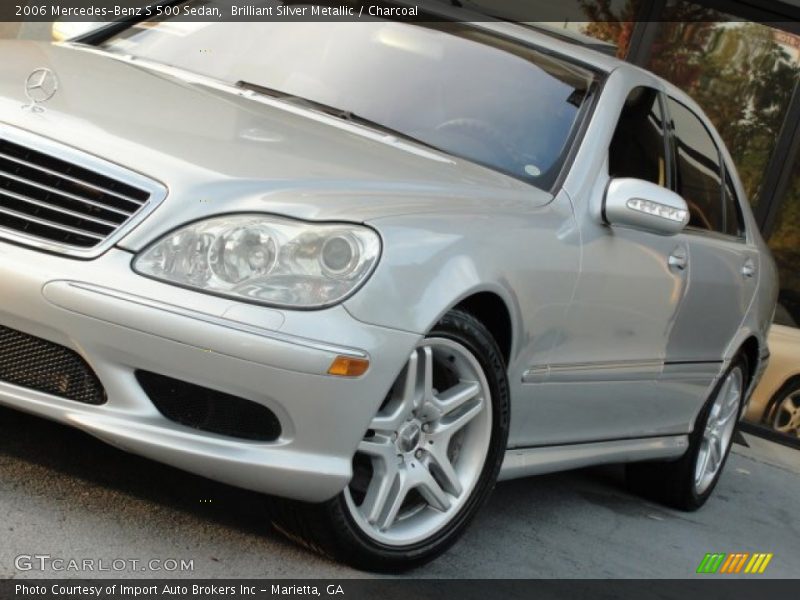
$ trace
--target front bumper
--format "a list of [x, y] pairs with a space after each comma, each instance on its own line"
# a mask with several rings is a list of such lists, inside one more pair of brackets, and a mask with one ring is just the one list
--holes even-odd
[[[370, 421], [421, 336], [358, 322], [341, 306], [319, 311], [281, 311], [193, 292], [137, 276], [130, 268], [132, 254], [115, 248], [93, 262], [67, 259], [0, 242], [0, 281], [4, 282], [0, 305], [0, 324], [69, 348], [80, 354], [94, 371], [108, 394], [106, 405], [86, 405], [0, 381], [0, 403], [74, 426], [118, 447], [211, 478], [248, 489], [308, 501], [325, 501], [344, 489], [351, 476], [351, 458]], [[283, 434], [275, 442], [254, 442], [203, 432], [170, 421], [157, 410], [135, 379], [135, 370], [149, 371], [264, 404], [278, 416]], [[332, 360], [340, 354], [369, 357], [371, 364], [365, 376], [345, 379], [326, 375]]]

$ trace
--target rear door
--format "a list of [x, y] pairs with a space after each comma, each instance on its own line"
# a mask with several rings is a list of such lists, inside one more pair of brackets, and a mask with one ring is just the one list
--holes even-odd
[[679, 236], [688, 249], [686, 267], [689, 283], [685, 298], [667, 346], [667, 375], [693, 370], [697, 373], [717, 373], [725, 351], [741, 324], [755, 292], [757, 279], [758, 256], [755, 248], [748, 244], [744, 221], [731, 178], [714, 138], [700, 117], [690, 108], [673, 98], [667, 98], [667, 105], [670, 121], [674, 170], [674, 188], [686, 201], [690, 210], [690, 222], [684, 233]]

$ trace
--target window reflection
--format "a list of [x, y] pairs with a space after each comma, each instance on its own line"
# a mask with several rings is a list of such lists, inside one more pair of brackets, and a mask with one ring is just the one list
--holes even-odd
[[[537, 23], [537, 27], [544, 27], [576, 37], [586, 45], [604, 53], [624, 59], [627, 55], [641, 5], [641, 0], [576, 0], [578, 4], [576, 13], [583, 20], [572, 20], [568, 19], [558, 22]], [[572, 14], [563, 7], [563, 0], [558, 0], [562, 12]], [[543, 0], [547, 3], [554, 4], [556, 0]]]
[[669, 98], [668, 102], [670, 115], [672, 120], [676, 160], [677, 190], [687, 203], [690, 211], [690, 227], [718, 232], [725, 232], [721, 189], [721, 167], [718, 150], [701, 120], [683, 105]]
[[734, 17], [687, 2], [672, 1], [666, 11], [666, 18], [676, 22], [664, 22], [653, 48], [649, 68], [690, 94], [705, 110], [720, 133], [733, 157], [749, 198], [755, 205], [764, 173], [780, 131], [795, 83], [800, 75], [800, 37], [761, 24], [737, 21]]
[[780, 275], [779, 309], [776, 315], [776, 322], [786, 325], [800, 326], [800, 155], [798, 157], [793, 171], [794, 175], [791, 187], [781, 206], [776, 229], [770, 238], [769, 243], [778, 266]]
[[325, 104], [329, 113], [345, 116], [352, 114], [450, 153], [519, 178], [547, 190], [559, 174], [589, 89], [595, 84], [594, 75], [586, 69], [486, 31], [456, 23], [431, 23], [420, 25], [380, 20], [365, 22], [248, 22], [192, 23], [169, 19], [144, 23], [120, 33], [101, 45], [108, 51], [148, 59], [234, 84], [239, 82], [261, 87], [263, 92], [318, 109]]

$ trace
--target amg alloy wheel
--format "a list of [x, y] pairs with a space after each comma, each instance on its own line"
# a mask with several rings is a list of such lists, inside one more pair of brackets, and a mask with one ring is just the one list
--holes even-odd
[[483, 324], [468, 313], [453, 309], [414, 350], [366, 431], [353, 459], [353, 479], [339, 496], [325, 503], [314, 505], [276, 499], [272, 503], [272, 521], [279, 530], [310, 548], [363, 569], [398, 572], [432, 560], [456, 541], [492, 491], [503, 459], [508, 433], [509, 411], [508, 386], [503, 358], [493, 338]]
[[365, 438], [359, 446], [355, 462], [356, 475], [345, 493], [348, 510], [358, 527], [378, 542], [392, 546], [402, 546], [422, 541], [438, 532], [456, 515], [469, 497], [479, 479], [488, 452], [491, 435], [491, 391], [478, 361], [465, 346], [445, 338], [427, 338], [412, 352], [407, 365], [385, 404], [373, 420]]
[[736, 367], [729, 372], [723, 382], [712, 405], [706, 421], [695, 466], [695, 475], [694, 482], [696, 494], [703, 494], [716, 479], [721, 469], [733, 438], [733, 433], [738, 419], [744, 387], [744, 375], [740, 367]]
[[683, 510], [695, 510], [701, 507], [710, 496], [719, 479], [730, 451], [735, 430], [742, 409], [748, 371], [746, 357], [739, 355], [723, 375], [696, 419], [694, 431], [689, 437], [689, 448], [680, 459], [670, 462], [649, 462], [628, 465], [626, 470], [628, 483], [632, 490], [641, 495]]

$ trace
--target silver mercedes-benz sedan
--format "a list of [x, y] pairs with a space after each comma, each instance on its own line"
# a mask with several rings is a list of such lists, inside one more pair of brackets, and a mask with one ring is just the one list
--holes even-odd
[[766, 336], [776, 301], [776, 272], [728, 152], [701, 109], [682, 92], [644, 70], [522, 25], [487, 22], [191, 23], [163, 17], [108, 26], [70, 43], [1, 42], [0, 54], [0, 403], [74, 426], [125, 450], [270, 496], [268, 514], [277, 527], [313, 548], [361, 568], [393, 570], [415, 566], [445, 551], [466, 528], [498, 480], [601, 463], [626, 462], [632, 490], [686, 510], [704, 504], [720, 477], [738, 420], [767, 362]]

